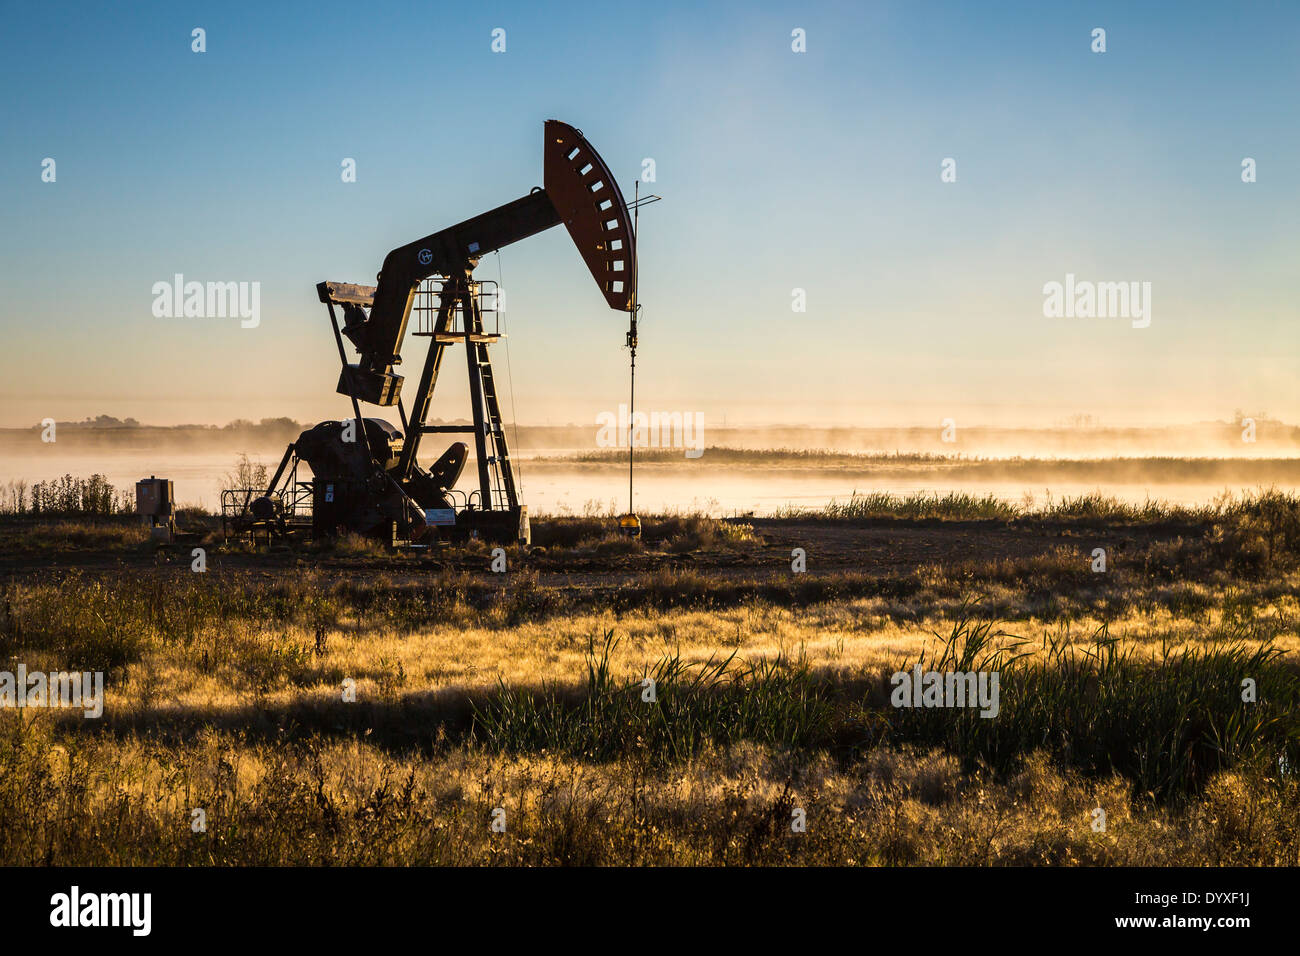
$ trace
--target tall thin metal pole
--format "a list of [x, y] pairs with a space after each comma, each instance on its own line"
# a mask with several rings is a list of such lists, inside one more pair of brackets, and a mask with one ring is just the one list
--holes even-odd
[[633, 480], [635, 437], [634, 419], [635, 375], [635, 363], [637, 343], [637, 325], [638, 257], [637, 242], [639, 219], [639, 176], [634, 187], [634, 254], [632, 262], [631, 316], [628, 338], [631, 359], [630, 370], [629, 423], [629, 514], [634, 514], [633, 497]]

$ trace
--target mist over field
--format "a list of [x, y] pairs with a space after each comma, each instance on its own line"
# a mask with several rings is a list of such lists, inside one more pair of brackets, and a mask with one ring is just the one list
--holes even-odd
[[[712, 427], [704, 423], [696, 456], [669, 427], [644, 435], [637, 451], [636, 504], [657, 513], [688, 511], [716, 515], [770, 513], [785, 506], [817, 506], [874, 490], [905, 494], [961, 490], [1017, 502], [1042, 501], [1099, 492], [1133, 503], [1155, 498], [1181, 504], [1205, 503], [1226, 492], [1237, 494], [1266, 487], [1300, 489], [1300, 428], [1276, 420], [1260, 420], [1146, 427], [1106, 427], [1078, 421], [1049, 429], [978, 426], [870, 428], [771, 425]], [[96, 422], [58, 424], [55, 442], [42, 442], [40, 427], [0, 430], [0, 483], [44, 481], [64, 475], [102, 474], [116, 487], [131, 488], [136, 480], [153, 475], [173, 479], [181, 502], [216, 510], [225, 481], [241, 454], [273, 472], [286, 448], [308, 424], [284, 418], [230, 424], [156, 427], [104, 417]], [[527, 503], [537, 513], [613, 512], [627, 500], [627, 449], [600, 446], [598, 427], [577, 425], [507, 427]], [[443, 446], [431, 438], [422, 446], [423, 458], [437, 457]]]

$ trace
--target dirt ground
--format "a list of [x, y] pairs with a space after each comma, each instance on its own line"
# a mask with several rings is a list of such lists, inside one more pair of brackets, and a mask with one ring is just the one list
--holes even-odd
[[[1160, 541], [1194, 538], [1206, 532], [1202, 526], [1173, 524], [1118, 528], [1037, 521], [998, 521], [879, 520], [856, 522], [752, 517], [743, 521], [753, 529], [753, 540], [744, 546], [676, 552], [653, 546], [624, 553], [595, 547], [510, 549], [509, 572], [534, 571], [540, 585], [579, 587], [609, 585], [662, 569], [693, 569], [711, 578], [761, 580], [789, 576], [794, 548], [803, 548], [809, 573], [847, 572], [895, 578], [921, 568], [1032, 558], [1066, 548], [1078, 548], [1082, 557], [1103, 546], [1113, 556]], [[422, 576], [448, 571], [491, 575], [488, 551], [399, 552], [392, 554], [344, 556], [293, 545], [248, 550], [220, 547], [220, 534], [206, 543], [208, 572], [252, 574], [306, 568], [341, 579], [361, 579], [380, 572], [394, 582], [418, 582]], [[177, 545], [151, 550], [147, 545], [106, 550], [86, 548], [34, 553], [0, 552], [0, 578], [31, 579], [73, 568], [88, 573], [141, 572], [155, 567], [162, 573], [190, 571], [191, 545]]]

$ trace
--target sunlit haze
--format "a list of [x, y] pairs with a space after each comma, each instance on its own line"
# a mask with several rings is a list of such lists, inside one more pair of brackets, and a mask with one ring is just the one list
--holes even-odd
[[[542, 122], [554, 116], [584, 129], [630, 194], [649, 157], [656, 177], [642, 187], [664, 197], [641, 215], [641, 345], [637, 379], [643, 407], [704, 413], [709, 424], [799, 423], [1052, 425], [1081, 414], [1108, 425], [1231, 420], [1235, 411], [1296, 421], [1297, 124], [1293, 123], [1300, 11], [1291, 5], [1173, 5], [1161, 11], [1124, 4], [814, 4], [800, 7], [808, 52], [791, 55], [789, 16], [736, 4], [665, 3], [590, 16], [588, 5], [502, 4], [443, 17], [431, 4], [397, 4], [361, 17], [355, 4], [225, 5], [205, 10], [206, 55], [189, 50], [195, 11], [169, 4], [11, 6], [0, 45], [5, 97], [3, 280], [0, 426], [109, 414], [161, 425], [287, 416], [305, 422], [346, 415], [334, 342], [314, 285], [324, 279], [371, 283], [388, 250], [525, 194], [541, 181]], [[508, 289], [510, 416], [526, 424], [588, 423], [627, 398], [625, 317], [606, 308], [564, 229], [554, 229], [484, 258], [478, 272]], [[260, 282], [260, 320], [154, 317], [152, 286], [179, 273], [194, 281]], [[1070, 275], [1089, 281], [1150, 282], [1150, 321], [1044, 316], [1044, 285]], [[433, 416], [466, 415], [456, 384], [434, 401]], [[1088, 51], [1093, 21], [1106, 23], [1111, 41], [1104, 57]], [[417, 378], [425, 340], [407, 340], [405, 375]], [[508, 30], [508, 53], [492, 53], [490, 31]], [[42, 159], [57, 160], [57, 181], [42, 182]], [[340, 181], [345, 158], [356, 160], [356, 183]], [[955, 159], [956, 182], [941, 182], [941, 162]], [[1257, 181], [1242, 182], [1243, 158], [1257, 163]], [[806, 312], [792, 310], [796, 288], [806, 292]]]

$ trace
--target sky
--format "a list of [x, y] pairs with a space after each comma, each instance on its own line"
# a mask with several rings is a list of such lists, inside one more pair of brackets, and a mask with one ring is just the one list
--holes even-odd
[[[1237, 411], [1299, 421], [1296, 270], [1300, 255], [1300, 5], [1293, 3], [692, 3], [247, 3], [17, 4], [0, 5], [0, 217], [0, 427], [108, 414], [162, 425], [288, 416], [305, 422], [347, 416], [334, 340], [314, 286], [323, 279], [370, 284], [388, 250], [524, 195], [542, 180], [542, 122], [556, 117], [582, 129], [630, 194], [650, 158], [655, 178], [641, 187], [664, 198], [641, 213], [638, 408], [703, 413], [710, 424], [1055, 424], [1080, 414], [1110, 425], [1228, 419]], [[477, 273], [507, 288], [506, 344], [493, 350], [513, 418], [524, 424], [589, 423], [627, 399], [626, 316], [608, 309], [566, 232], [558, 227], [484, 258]], [[155, 317], [153, 285], [181, 273], [187, 281], [258, 282], [261, 319]], [[1149, 325], [1123, 317], [1045, 316], [1045, 285], [1074, 281], [1150, 283]], [[460, 363], [450, 360], [430, 417], [456, 418], [469, 412]], [[407, 341], [403, 371], [413, 394], [423, 347]], [[1242, 182], [1244, 158], [1254, 159], [1256, 182]], [[356, 182], [343, 182], [343, 160], [355, 159]], [[193, 29], [205, 30], [205, 52], [193, 51]], [[956, 181], [943, 182], [944, 160], [955, 160]]]

